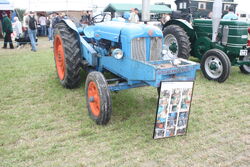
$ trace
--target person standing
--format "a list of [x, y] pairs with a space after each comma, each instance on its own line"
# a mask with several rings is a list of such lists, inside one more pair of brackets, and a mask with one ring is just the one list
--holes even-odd
[[139, 15], [138, 17], [139, 10], [137, 8], [133, 9], [132, 7], [129, 20], [130, 23], [139, 23]]
[[53, 41], [53, 36], [52, 23], [52, 15], [49, 15], [49, 16], [46, 23], [48, 30], [48, 37], [49, 41]]
[[[19, 20], [18, 17], [14, 17], [14, 22], [15, 20], [14, 25], [14, 29], [16, 36], [16, 37], [18, 40], [23, 32], [22, 29], [22, 24]], [[19, 46], [19, 42], [17, 42], [17, 48]]]
[[47, 35], [46, 28], [46, 17], [42, 15], [39, 17], [39, 23], [41, 27], [41, 34], [39, 35], [43, 36], [46, 36]]
[[11, 35], [13, 33], [12, 24], [10, 20], [5, 12], [3, 12], [2, 15], [3, 18], [2, 23], [2, 30], [4, 34], [4, 44], [3, 48], [7, 48], [7, 44], [9, 43], [11, 49], [15, 48], [14, 47], [12, 42]]
[[23, 29], [26, 30], [28, 29], [28, 26], [26, 22], [27, 18], [29, 13], [27, 12], [25, 12], [23, 18]]
[[238, 16], [234, 13], [234, 8], [235, 7], [231, 6], [229, 8], [228, 14], [227, 14], [223, 16], [223, 20], [238, 20]]
[[26, 12], [25, 11], [23, 18], [22, 27], [23, 25], [23, 30], [24, 38], [26, 39], [30, 38], [28, 36], [28, 23], [26, 22], [28, 17], [28, 14], [30, 13]]
[[36, 46], [36, 34], [37, 26], [37, 22], [35, 18], [34, 12], [30, 12], [29, 16], [27, 17], [26, 22], [28, 26], [28, 33], [31, 43], [32, 49], [30, 50], [35, 52], [37, 51]]
[[171, 15], [165, 14], [164, 13], [161, 19], [161, 22], [163, 25], [171, 19], [170, 16]]

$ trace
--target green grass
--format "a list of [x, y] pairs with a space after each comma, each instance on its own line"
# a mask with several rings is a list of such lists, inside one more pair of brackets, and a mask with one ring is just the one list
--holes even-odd
[[[60, 84], [56, 74], [52, 50], [49, 46], [48, 40], [44, 38], [39, 40], [38, 53], [31, 52], [29, 47], [18, 50], [0, 50], [0, 167], [12, 167], [33, 166], [37, 167], [72, 166], [80, 167], [93, 166], [170, 166], [249, 166], [250, 149], [249, 145], [250, 121], [250, 77], [241, 73], [238, 68], [233, 67], [230, 77], [225, 83], [221, 84], [206, 80], [198, 71], [195, 86], [187, 136], [158, 140], [152, 139], [157, 99], [156, 89], [149, 87], [126, 90], [118, 93], [112, 93], [113, 111], [111, 120], [107, 126], [98, 126], [88, 117], [85, 100], [84, 83], [84, 78], [79, 88], [72, 90], [64, 89]], [[83, 78], [87, 75], [82, 71]]]

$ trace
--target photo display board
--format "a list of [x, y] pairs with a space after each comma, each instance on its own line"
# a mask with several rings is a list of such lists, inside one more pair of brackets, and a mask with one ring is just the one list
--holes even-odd
[[192, 99], [193, 89], [194, 82], [162, 82], [160, 92], [156, 114], [155, 124], [153, 136], [154, 139], [177, 136], [178, 135], [182, 135], [186, 134], [187, 131], [188, 121], [190, 110], [191, 103]]

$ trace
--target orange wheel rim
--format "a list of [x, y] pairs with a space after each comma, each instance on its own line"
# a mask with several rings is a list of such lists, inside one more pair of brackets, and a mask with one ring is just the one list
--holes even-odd
[[64, 54], [63, 43], [61, 37], [58, 35], [55, 36], [54, 47], [54, 53], [56, 64], [56, 66], [58, 74], [60, 80], [63, 80], [65, 76], [65, 63]]
[[100, 114], [100, 98], [98, 89], [95, 82], [91, 81], [88, 86], [88, 101], [91, 109], [91, 113], [92, 112], [94, 116], [98, 117]]

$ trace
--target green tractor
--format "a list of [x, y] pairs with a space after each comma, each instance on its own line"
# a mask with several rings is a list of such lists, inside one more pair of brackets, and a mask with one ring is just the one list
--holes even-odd
[[[210, 80], [214, 80], [219, 82], [223, 82], [229, 77], [230, 73], [231, 65], [235, 66], [239, 66], [241, 71], [246, 74], [250, 74], [250, 55], [247, 48], [248, 38], [248, 30], [249, 24], [245, 22], [233, 20], [228, 21], [224, 20], [220, 20], [222, 14], [216, 14], [217, 18], [209, 19], [196, 19], [192, 21], [192, 24], [186, 21], [181, 19], [171, 20], [166, 23], [163, 27], [164, 41], [166, 46], [169, 53], [173, 57], [178, 57], [188, 59], [190, 55], [199, 59], [200, 60], [201, 68], [202, 72], [206, 78]], [[214, 7], [213, 12], [215, 14], [217, 9], [217, 11], [221, 11], [220, 7], [218, 8]]]

